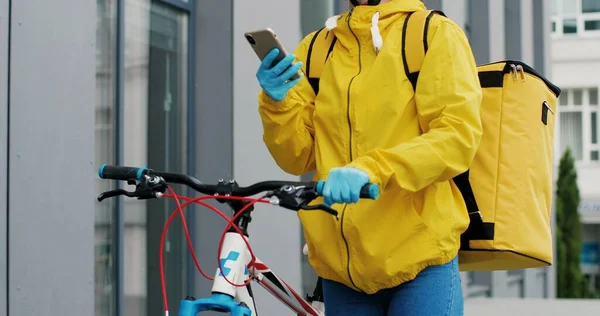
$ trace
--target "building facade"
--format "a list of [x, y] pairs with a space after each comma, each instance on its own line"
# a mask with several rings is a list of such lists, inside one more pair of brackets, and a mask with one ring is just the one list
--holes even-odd
[[[97, 179], [96, 168], [103, 163], [143, 166], [194, 175], [207, 184], [221, 178], [234, 178], [243, 185], [262, 180], [298, 180], [279, 170], [263, 144], [256, 98], [259, 88], [254, 75], [259, 62], [242, 35], [248, 30], [272, 27], [287, 47], [293, 47], [309, 32], [322, 26], [326, 18], [348, 8], [347, 1], [329, 0], [244, 1], [222, 0], [104, 0], [88, 1], [0, 0], [0, 145], [8, 153], [0, 156], [0, 175], [0, 217], [0, 233], [0, 262], [6, 262], [7, 269], [0, 269], [0, 315], [89, 315], [92, 309], [97, 316], [162, 314], [158, 261], [160, 234], [167, 216], [176, 208], [172, 202], [119, 199], [97, 203], [94, 199], [101, 191], [126, 185]], [[507, 58], [521, 59], [549, 77], [556, 67], [550, 67], [550, 0], [442, 0], [425, 2], [430, 8], [441, 9], [465, 29], [479, 64]], [[292, 286], [303, 292], [312, 291], [315, 276], [301, 253], [302, 239], [301, 228], [295, 213], [263, 205], [255, 210], [250, 230], [254, 251]], [[462, 274], [466, 297], [554, 297], [553, 268], [518, 271]], [[186, 247], [181, 224], [174, 222], [167, 236], [165, 267], [171, 314], [177, 314], [178, 301], [187, 295], [199, 296], [209, 295], [211, 284], [196, 271]], [[210, 274], [215, 270], [217, 243], [225, 223], [218, 216], [196, 207], [186, 214], [200, 264]], [[259, 287], [254, 287], [261, 315], [286, 315], [286, 308]], [[184, 188], [175, 187], [177, 192], [193, 194]]]
[[599, 92], [600, 86], [600, 55], [596, 52], [600, 51], [600, 2], [587, 0], [553, 0], [552, 15], [552, 69], [554, 82], [565, 89], [560, 98], [559, 115], [559, 129], [557, 137], [556, 165], [567, 147], [571, 148], [576, 164], [581, 201], [579, 210], [583, 224], [584, 244], [582, 250], [582, 268], [592, 287], [600, 288], [600, 188], [597, 181], [600, 176], [600, 152], [598, 122]]

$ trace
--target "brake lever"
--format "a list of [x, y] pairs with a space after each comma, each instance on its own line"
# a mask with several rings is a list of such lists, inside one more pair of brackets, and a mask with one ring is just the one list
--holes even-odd
[[280, 189], [273, 192], [278, 198], [278, 205], [285, 208], [297, 211], [300, 210], [322, 210], [329, 214], [333, 215], [339, 220], [339, 215], [337, 211], [330, 207], [324, 204], [312, 205], [312, 206], [308, 204], [319, 196], [314, 187], [296, 187], [289, 185], [285, 185]]
[[334, 209], [324, 204], [322, 204], [314, 205], [310, 206], [305, 203], [304, 203], [300, 205], [300, 209], [307, 210], [321, 210], [326, 212], [336, 217], [336, 219], [339, 219], [339, 213]]
[[108, 198], [118, 197], [116, 196], [124, 195], [128, 197], [136, 197], [135, 192], [130, 192], [123, 189], [117, 189], [115, 190], [107, 191], [100, 194], [97, 199], [100, 202]]
[[122, 195], [129, 197], [135, 197], [139, 200], [143, 200], [157, 198], [161, 197], [167, 189], [168, 187], [162, 178], [155, 176], [151, 177], [146, 176], [136, 184], [135, 180], [131, 179], [126, 182], [130, 185], [135, 185], [136, 187], [135, 192], [127, 191], [123, 189], [117, 189], [101, 193], [97, 198], [100, 203], [103, 199], [115, 197]]

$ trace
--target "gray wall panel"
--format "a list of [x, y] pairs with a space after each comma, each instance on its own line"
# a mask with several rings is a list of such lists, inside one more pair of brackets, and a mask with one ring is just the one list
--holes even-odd
[[505, 0], [505, 36], [506, 58], [519, 60], [522, 59], [521, 34], [522, 23], [521, 16], [521, 0]]
[[[204, 0], [196, 9], [196, 49], [195, 53], [196, 65], [195, 91], [196, 133], [196, 159], [195, 164], [196, 176], [205, 183], [211, 182], [215, 183], [219, 178], [230, 178], [233, 173], [233, 138], [232, 134], [233, 88], [232, 37], [233, 22], [232, 18], [233, 0]], [[223, 219], [207, 210], [197, 207], [195, 215], [195, 249], [198, 254], [208, 254], [198, 256], [199, 262], [208, 274], [213, 274], [216, 268], [216, 255], [219, 238], [225, 226]], [[189, 294], [198, 297], [209, 296], [212, 284], [201, 276], [194, 267], [195, 292]], [[222, 209], [223, 204], [216, 205]], [[193, 266], [192, 262], [188, 263]]]
[[[260, 87], [255, 76], [259, 61], [252, 49], [243, 36], [245, 31], [267, 27], [272, 27], [289, 52], [293, 50], [302, 38], [300, 15], [300, 0], [274, 1], [270, 0], [234, 1], [234, 30], [233, 35], [234, 57], [234, 173], [236, 178], [240, 183], [247, 184], [258, 181], [273, 179], [298, 181], [299, 177], [291, 176], [282, 171], [276, 164], [266, 148], [262, 139], [263, 132], [257, 104]], [[250, 228], [250, 233], [255, 254], [299, 292], [301, 288], [301, 233], [299, 221], [295, 213], [284, 209], [271, 206], [257, 205]], [[255, 292], [257, 298], [259, 314], [264, 316], [275, 315], [292, 315], [286, 307], [261, 288], [257, 288]]]
[[490, 61], [490, 39], [489, 37], [490, 33], [489, 16], [490, 12], [489, 7], [489, 0], [468, 0], [468, 21], [467, 32], [472, 49], [477, 63], [480, 64], [486, 63]]
[[349, 9], [349, 1], [347, 0], [333, 0], [335, 1], [334, 5], [335, 13], [338, 14], [343, 12]]
[[95, 41], [96, 4], [92, 1], [68, 0], [58, 1], [36, 0], [12, 0], [11, 37], [11, 48], [9, 159], [10, 176], [9, 217], [9, 315], [62, 315], [69, 316], [90, 315], [94, 309], [93, 283], [94, 251], [94, 178], [96, 171], [94, 160]]
[[423, 0], [428, 9], [441, 10], [443, 9], [442, 0]]
[[541, 34], [545, 34], [544, 29], [544, 24], [547, 20], [544, 16], [544, 0], [533, 0], [533, 30], [535, 35], [533, 44], [534, 46], [534, 63], [533, 67], [542, 74], [544, 74], [545, 68], [545, 59], [546, 57], [544, 44], [546, 39], [545, 36], [540, 36]]
[[334, 15], [336, 3], [331, 0], [304, 0], [300, 2], [300, 12], [302, 32], [304, 36], [311, 32], [321, 28], [325, 26], [325, 21], [330, 17]]
[[[7, 175], [8, 168], [7, 163], [7, 136], [8, 120], [7, 116], [8, 112], [8, 64], [9, 10], [9, 0], [0, 0], [0, 263], [4, 263], [8, 261], [7, 254], [7, 183], [8, 180]], [[7, 268], [5, 264], [0, 267], [0, 316], [6, 316], [7, 308]]]
[[534, 48], [534, 68], [543, 75], [547, 76], [547, 64], [549, 61], [549, 45], [545, 45], [551, 40], [549, 36], [550, 31], [549, 27], [550, 23], [549, 18], [548, 1], [544, 0], [533, 0], [533, 25], [534, 39], [533, 44]]

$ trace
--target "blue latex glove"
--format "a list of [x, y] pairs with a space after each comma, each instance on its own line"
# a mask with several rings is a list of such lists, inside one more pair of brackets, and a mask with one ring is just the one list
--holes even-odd
[[330, 172], [323, 188], [322, 193], [325, 204], [332, 205], [335, 203], [345, 204], [352, 203], [356, 203], [359, 201], [361, 188], [370, 181], [369, 176], [364, 172], [358, 169], [349, 167], [344, 167], [340, 168], [333, 168]]
[[273, 62], [279, 53], [278, 49], [274, 47], [265, 57], [261, 63], [257, 72], [256, 75], [260, 85], [267, 95], [275, 101], [280, 101], [284, 100], [287, 94], [288, 90], [294, 86], [302, 79], [303, 75], [301, 74], [300, 78], [290, 81], [290, 78], [300, 70], [302, 66], [302, 62], [293, 63], [295, 59], [294, 54], [289, 54], [271, 68]]

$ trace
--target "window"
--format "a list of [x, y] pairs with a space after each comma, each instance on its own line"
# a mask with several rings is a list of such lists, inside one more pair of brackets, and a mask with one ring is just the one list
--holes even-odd
[[[124, 110], [123, 153], [123, 165], [150, 166], [154, 169], [180, 173], [186, 173], [186, 126], [188, 75], [187, 13], [159, 1], [145, 0], [125, 0], [124, 93]], [[125, 315], [144, 316], [162, 308], [158, 255], [160, 234], [167, 218], [177, 205], [171, 200], [153, 200], [145, 202], [133, 199], [124, 199], [124, 296]], [[166, 241], [165, 272], [170, 306], [173, 313], [184, 296], [187, 251], [184, 247], [181, 223], [176, 220], [169, 230]], [[182, 186], [172, 186], [176, 191], [183, 192]]]
[[586, 163], [596, 163], [600, 162], [600, 148], [599, 121], [598, 88], [579, 88], [575, 89], [565, 89], [561, 95], [559, 101], [559, 122], [560, 142], [559, 147], [561, 156], [568, 146], [571, 148], [574, 158], [579, 161]]
[[596, 0], [553, 0], [552, 13], [552, 32], [557, 35], [600, 35], [600, 1]]
[[[189, 65], [189, 20], [192, 15], [190, 2], [183, 0], [97, 0], [96, 40], [96, 162], [103, 163], [142, 166], [179, 173], [187, 173], [187, 125], [188, 101], [189, 72], [194, 70]], [[158, 250], [161, 232], [167, 218], [176, 207], [173, 200], [142, 201], [133, 199], [110, 199], [96, 204], [95, 225], [95, 316], [131, 315], [149, 315], [162, 309], [162, 300], [159, 273]], [[165, 264], [165, 273], [171, 310], [176, 316], [180, 300], [187, 295], [187, 256], [181, 222], [175, 221], [167, 234]], [[96, 192], [114, 189], [117, 182], [97, 179]], [[124, 124], [118, 128], [117, 119], [120, 115]], [[176, 191], [185, 192], [181, 186], [173, 186]], [[123, 57], [122, 63], [117, 63], [119, 55]], [[119, 35], [124, 39], [118, 42]]]

